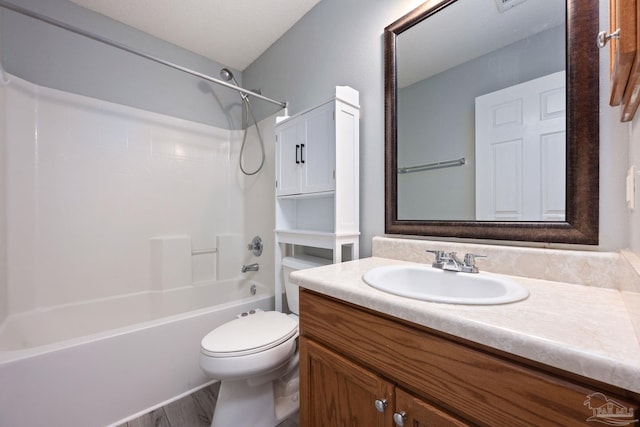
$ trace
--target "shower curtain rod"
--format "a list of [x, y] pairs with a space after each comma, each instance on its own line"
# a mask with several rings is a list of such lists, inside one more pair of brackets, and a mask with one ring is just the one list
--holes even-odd
[[288, 102], [275, 100], [252, 91], [232, 84], [227, 82], [198, 72], [135, 49], [115, 41], [103, 37], [37, 13], [5, 1], [0, 0], [0, 7], [19, 13], [69, 31], [125, 51], [183, 72], [237, 91], [250, 96], [266, 101], [284, 108], [288, 108]]

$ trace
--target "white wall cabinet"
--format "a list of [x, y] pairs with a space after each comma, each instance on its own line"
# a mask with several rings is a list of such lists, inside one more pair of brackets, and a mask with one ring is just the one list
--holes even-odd
[[336, 87], [335, 95], [321, 104], [290, 117], [280, 119], [276, 125], [276, 187], [275, 272], [276, 309], [281, 310], [284, 285], [281, 263], [283, 257], [311, 251], [323, 251], [324, 256], [335, 262], [359, 258], [359, 93], [350, 87]]
[[309, 111], [302, 115], [294, 117], [278, 127], [277, 132], [276, 156], [277, 160], [276, 179], [276, 196], [316, 193], [335, 190], [335, 133], [333, 129], [335, 105], [331, 103], [327, 103]]

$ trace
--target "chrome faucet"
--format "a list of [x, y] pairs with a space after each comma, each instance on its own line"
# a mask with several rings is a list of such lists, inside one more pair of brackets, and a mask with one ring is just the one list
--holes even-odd
[[442, 269], [447, 271], [462, 272], [463, 265], [463, 261], [458, 258], [456, 252], [450, 252], [444, 254], [443, 259], [444, 264]]
[[254, 263], [254, 264], [247, 265], [243, 265], [240, 272], [245, 273], [248, 271], [258, 271], [259, 269], [259, 265], [258, 263]]
[[434, 268], [438, 268], [447, 271], [471, 273], [478, 273], [479, 271], [474, 261], [478, 258], [486, 258], [486, 256], [473, 254], [469, 253], [465, 254], [464, 259], [460, 260], [457, 256], [457, 252], [448, 252], [437, 250], [427, 250], [427, 252], [434, 254], [435, 259], [432, 265]]

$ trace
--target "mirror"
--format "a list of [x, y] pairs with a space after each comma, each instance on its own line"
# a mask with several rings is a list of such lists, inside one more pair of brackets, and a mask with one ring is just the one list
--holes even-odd
[[[509, 240], [586, 244], [598, 244], [598, 168], [599, 156], [598, 95], [597, 4], [575, 0], [430, 0], [387, 27], [384, 32], [385, 64], [385, 233]], [[528, 116], [537, 119], [533, 124], [527, 121]]]

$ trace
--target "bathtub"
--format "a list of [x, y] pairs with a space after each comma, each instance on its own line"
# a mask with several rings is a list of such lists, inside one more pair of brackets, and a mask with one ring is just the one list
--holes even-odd
[[114, 425], [126, 419], [143, 413], [212, 382], [200, 369], [198, 363], [201, 338], [213, 328], [250, 309], [272, 310], [274, 306], [273, 290], [253, 281], [225, 281], [164, 291], [153, 291], [48, 308], [11, 316], [0, 325], [0, 427], [75, 426], [82, 427]]

